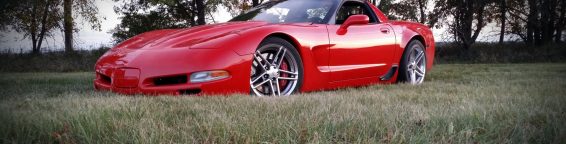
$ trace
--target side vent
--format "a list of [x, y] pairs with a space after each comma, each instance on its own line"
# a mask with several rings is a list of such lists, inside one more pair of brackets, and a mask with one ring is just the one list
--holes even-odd
[[398, 68], [398, 65], [393, 65], [391, 68], [384, 76], [380, 77], [381, 82], [382, 81], [386, 81], [391, 79], [394, 75]]

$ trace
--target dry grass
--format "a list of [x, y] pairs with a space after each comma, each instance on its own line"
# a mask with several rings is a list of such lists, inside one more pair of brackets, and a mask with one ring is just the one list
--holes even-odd
[[332, 91], [310, 93], [280, 98], [257, 98], [241, 95], [226, 97], [161, 97], [125, 96], [93, 91], [91, 81], [94, 76], [90, 73], [26, 73], [22, 74], [8, 73], [0, 74], [0, 115], [0, 143], [49, 143], [53, 142], [78, 143], [284, 143], [466, 143], [566, 143], [566, 94], [566, 64], [515, 64], [511, 65], [439, 65], [430, 73], [425, 85], [413, 86], [403, 84], [393, 85], [381, 85]]

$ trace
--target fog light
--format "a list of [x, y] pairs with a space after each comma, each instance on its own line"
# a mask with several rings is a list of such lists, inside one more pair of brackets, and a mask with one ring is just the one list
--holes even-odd
[[190, 81], [192, 83], [198, 83], [211, 81], [223, 79], [229, 77], [229, 73], [226, 71], [221, 70], [217, 70], [215, 71], [208, 71], [198, 72], [191, 74]]

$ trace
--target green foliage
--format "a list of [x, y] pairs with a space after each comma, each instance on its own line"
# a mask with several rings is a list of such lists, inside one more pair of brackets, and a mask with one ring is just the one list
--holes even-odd
[[[218, 6], [222, 5], [227, 6], [237, 6], [239, 1], [232, 1], [210, 0], [205, 1], [203, 7], [199, 7], [199, 3], [194, 0], [132, 0], [134, 1], [125, 2], [121, 7], [115, 7], [115, 12], [123, 15], [121, 18], [121, 23], [111, 32], [116, 43], [123, 41], [131, 37], [148, 31], [160, 29], [174, 28], [189, 27], [203, 24], [199, 21], [215, 21], [211, 14], [217, 11]], [[199, 14], [204, 14], [200, 18]]]
[[0, 91], [3, 95], [0, 99], [0, 140], [4, 143], [566, 143], [565, 103], [566, 85], [566, 64], [500, 64], [498, 65], [436, 65], [430, 73], [424, 85], [416, 86], [403, 84], [383, 85], [300, 94], [291, 97], [273, 98], [256, 98], [245, 95], [201, 97], [160, 97], [126, 96], [93, 90], [92, 81], [95, 73], [0, 73]]
[[[100, 31], [101, 29], [101, 17], [98, 15], [99, 11], [97, 5], [95, 4], [96, 0], [71, 0], [73, 5], [72, 7], [72, 11], [77, 12], [75, 13], [77, 14], [72, 16], [74, 20], [80, 20], [77, 22], [87, 22], [85, 23], [91, 26], [91, 29]], [[75, 27], [74, 31], [76, 32], [80, 31], [81, 27]], [[83, 23], [79, 23], [79, 26], [84, 25]]]
[[122, 17], [121, 23], [117, 25], [117, 27], [111, 32], [115, 42], [118, 43], [127, 40], [127, 39], [139, 34], [153, 30], [175, 28], [179, 28], [186, 27], [186, 25], [178, 22], [173, 18], [169, 15], [165, 15], [159, 12], [151, 12], [147, 14], [129, 13]]

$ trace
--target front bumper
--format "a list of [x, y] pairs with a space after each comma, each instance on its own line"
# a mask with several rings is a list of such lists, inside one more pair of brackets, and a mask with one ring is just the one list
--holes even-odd
[[[251, 61], [251, 56], [241, 56], [230, 50], [212, 49], [164, 49], [160, 50], [139, 50], [124, 52], [113, 52], [100, 58], [95, 67], [96, 71], [96, 78], [94, 81], [94, 87], [98, 90], [106, 90], [123, 94], [170, 95], [196, 94], [198, 95], [207, 94], [229, 94], [238, 93], [249, 94], [249, 80]], [[200, 83], [191, 83], [189, 79], [192, 73], [211, 70], [224, 70], [229, 72], [230, 76], [224, 79]]]

